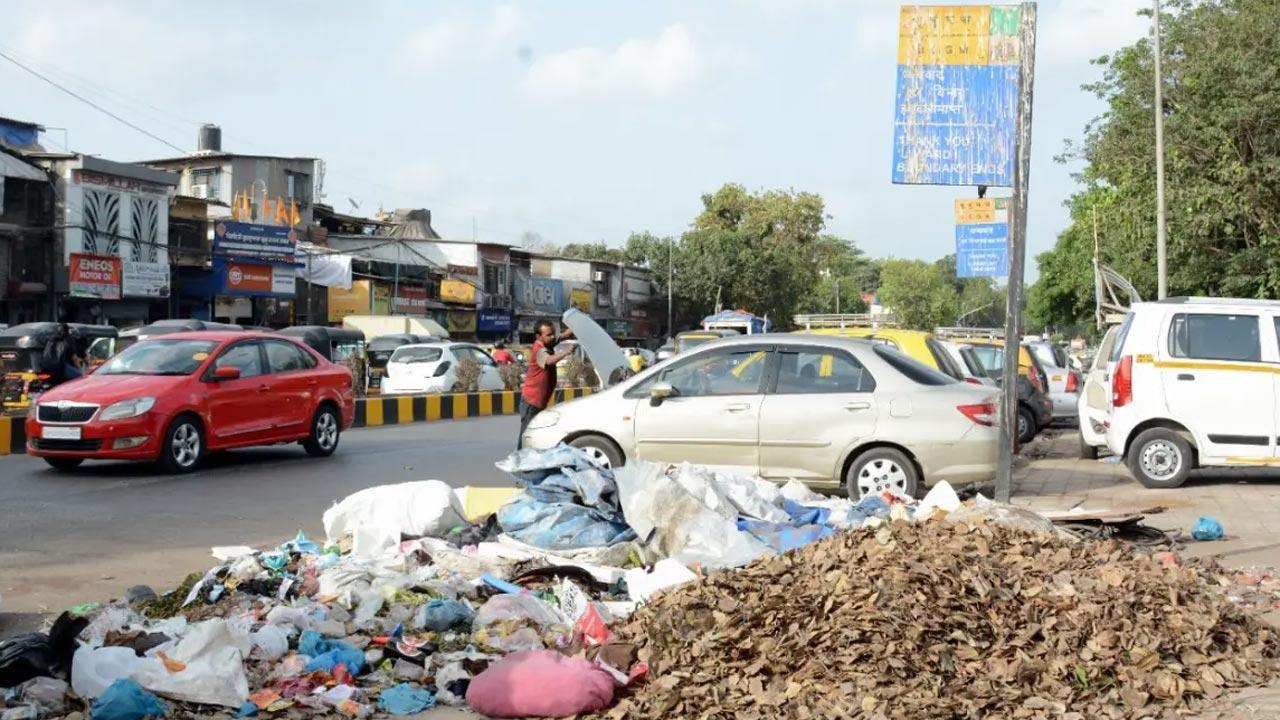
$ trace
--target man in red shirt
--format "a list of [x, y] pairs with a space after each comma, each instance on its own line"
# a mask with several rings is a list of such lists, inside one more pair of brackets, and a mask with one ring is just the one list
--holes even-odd
[[572, 331], [567, 329], [557, 336], [554, 325], [550, 321], [542, 320], [536, 325], [536, 339], [530, 351], [530, 358], [521, 394], [521, 418], [517, 449], [522, 447], [523, 435], [533, 417], [546, 408], [555, 392], [557, 382], [556, 373], [556, 365], [573, 352], [573, 347], [568, 347], [558, 352], [554, 350], [558, 341], [572, 338]]
[[505, 343], [499, 342], [495, 344], [495, 349], [491, 356], [494, 361], [500, 365], [514, 364], [516, 362], [515, 358], [511, 352], [505, 348]]

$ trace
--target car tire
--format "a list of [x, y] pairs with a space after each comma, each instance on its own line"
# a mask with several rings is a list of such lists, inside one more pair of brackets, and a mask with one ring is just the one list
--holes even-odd
[[1152, 428], [1141, 433], [1131, 443], [1126, 460], [1127, 465], [1134, 476], [1145, 487], [1155, 489], [1170, 489], [1179, 487], [1184, 484], [1195, 464], [1194, 450], [1186, 439], [1176, 431], [1166, 428]]
[[329, 405], [324, 405], [317, 410], [312, 420], [310, 435], [303, 443], [304, 450], [312, 457], [330, 457], [336, 450], [341, 436], [341, 422], [335, 409]]
[[610, 469], [618, 468], [625, 465], [625, 457], [617, 445], [607, 438], [599, 435], [584, 435], [572, 440], [568, 445], [583, 450], [594, 461], [603, 467]]
[[1098, 459], [1099, 453], [1098, 447], [1091, 445], [1087, 443], [1081, 432], [1078, 436], [1079, 442], [1079, 458], [1087, 460], [1094, 460]]
[[914, 462], [902, 452], [894, 448], [878, 447], [863, 452], [851, 463], [845, 477], [845, 488], [849, 498], [855, 503], [867, 494], [877, 494], [884, 490], [891, 490], [908, 497], [915, 497], [921, 484], [919, 472]]
[[52, 468], [59, 471], [70, 471], [79, 467], [83, 462], [84, 458], [64, 457], [44, 457], [43, 460]]
[[171, 474], [180, 474], [193, 471], [200, 465], [205, 453], [205, 435], [200, 421], [194, 415], [181, 415], [173, 420], [166, 431], [160, 453], [159, 466], [165, 472]]
[[1019, 405], [1017, 416], [1017, 435], [1019, 443], [1024, 445], [1032, 441], [1039, 431], [1033, 411], [1024, 405]]

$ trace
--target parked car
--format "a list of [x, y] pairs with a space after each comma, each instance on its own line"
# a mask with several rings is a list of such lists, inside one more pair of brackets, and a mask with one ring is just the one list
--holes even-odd
[[1139, 482], [1150, 488], [1180, 487], [1194, 468], [1216, 466], [1253, 467], [1280, 463], [1277, 453], [1277, 420], [1276, 379], [1280, 371], [1280, 349], [1276, 340], [1280, 323], [1280, 302], [1224, 298], [1172, 298], [1155, 302], [1133, 304], [1118, 332], [1112, 354], [1110, 424], [1105, 435], [1111, 452], [1123, 458]]
[[482, 391], [504, 390], [505, 386], [500, 376], [497, 363], [479, 347], [473, 344], [442, 341], [403, 345], [394, 350], [386, 364], [381, 393], [385, 395], [400, 394], [451, 393], [457, 381], [457, 368], [460, 361], [468, 357], [480, 365], [481, 372], [477, 388]]
[[60, 470], [71, 470], [87, 459], [156, 461], [169, 473], [195, 470], [207, 452], [239, 447], [300, 442], [311, 456], [329, 456], [337, 449], [340, 433], [354, 421], [354, 400], [350, 371], [319, 356], [315, 351], [290, 338], [238, 332], [184, 332], [142, 340], [110, 359], [92, 374], [46, 393], [32, 406], [26, 421], [28, 452]]
[[964, 351], [968, 346], [949, 341], [938, 341], [940, 345], [960, 373], [959, 379], [972, 384], [992, 386], [997, 386], [996, 382], [974, 358], [966, 359]]
[[[1052, 422], [1053, 403], [1048, 396], [1035, 386], [1026, 374], [1018, 374], [1016, 387], [1019, 406], [1016, 430], [1019, 443], [1024, 444], [1031, 442], [1039, 433]], [[998, 387], [1003, 383], [1003, 348], [989, 345], [983, 346], [964, 345], [961, 351], [966, 367], [972, 371], [985, 373], [991, 383]]]
[[725, 466], [778, 481], [793, 477], [822, 490], [843, 488], [853, 497], [888, 489], [909, 495], [942, 479], [960, 483], [992, 478], [996, 461], [995, 396], [993, 389], [959, 382], [883, 344], [806, 333], [731, 337], [699, 347], [591, 396], [558, 405], [535, 416], [523, 438], [525, 447], [548, 448], [563, 442], [585, 449], [600, 463], [614, 468], [634, 459]]
[[674, 342], [674, 350], [676, 354], [687, 352], [701, 345], [727, 337], [731, 337], [742, 334], [734, 330], [724, 329], [709, 330], [699, 329], [682, 332], [676, 335]]
[[1109, 422], [1110, 390], [1110, 359], [1119, 330], [1119, 326], [1112, 326], [1105, 334], [1096, 352], [1090, 360], [1078, 401], [1079, 435], [1080, 457], [1086, 459], [1097, 459], [1100, 448], [1107, 448], [1106, 427]]
[[804, 330], [799, 332], [815, 335], [865, 339], [892, 347], [927, 366], [945, 373], [958, 380], [964, 380], [964, 372], [952, 359], [939, 340], [927, 331], [865, 326], [850, 326], [846, 327], [823, 327]]
[[1026, 345], [1045, 372], [1047, 388], [1047, 393], [1053, 404], [1053, 419], [1065, 419], [1077, 416], [1080, 391], [1080, 378], [1078, 373], [1073, 369], [1065, 351], [1057, 344], [1043, 340], [1026, 343]]
[[381, 392], [381, 385], [386, 372], [387, 363], [396, 349], [405, 345], [441, 341], [444, 339], [426, 335], [404, 334], [394, 334], [374, 337], [366, 344], [366, 351], [368, 359], [369, 392]]

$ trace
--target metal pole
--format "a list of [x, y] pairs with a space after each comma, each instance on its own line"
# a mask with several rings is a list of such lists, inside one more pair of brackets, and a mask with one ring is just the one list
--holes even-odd
[[1160, 0], [1153, 0], [1154, 5], [1153, 26], [1154, 78], [1154, 100], [1156, 171], [1157, 235], [1157, 253], [1158, 299], [1166, 299], [1168, 292], [1166, 208], [1165, 201], [1162, 80], [1161, 59]]
[[673, 319], [673, 254], [674, 237], [669, 237], [668, 278], [668, 331], [667, 336], [669, 338], [674, 336]]
[[1010, 231], [1010, 262], [1007, 297], [997, 476], [995, 494], [998, 502], [1010, 502], [1012, 488], [1012, 463], [1017, 433], [1018, 400], [1017, 387], [1022, 332], [1021, 311], [1026, 244], [1027, 208], [1030, 162], [1036, 28], [1036, 3], [1021, 3], [1019, 55], [1019, 93], [1016, 117], [1016, 156], [1013, 172], [1012, 219]]
[[312, 283], [313, 276], [312, 269], [312, 257], [314, 250], [314, 246], [307, 250], [307, 279], [306, 283], [307, 291], [307, 302], [306, 311], [307, 323], [313, 325], [318, 324], [314, 321], [313, 312], [313, 303], [314, 287]]
[[397, 239], [396, 244], [397, 251], [393, 287], [393, 292], [391, 302], [390, 315], [397, 315], [395, 304], [399, 296], [398, 291], [400, 276], [400, 267], [402, 240]]
[[837, 276], [835, 286], [835, 311], [838, 316], [840, 313], [840, 282]]

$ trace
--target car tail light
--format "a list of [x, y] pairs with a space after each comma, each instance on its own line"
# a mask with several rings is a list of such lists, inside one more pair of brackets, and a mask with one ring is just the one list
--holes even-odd
[[437, 366], [436, 370], [433, 375], [435, 377], [441, 377], [445, 375], [451, 366], [450, 361], [443, 361]]
[[976, 378], [972, 377], [965, 377], [963, 380], [964, 382], [975, 385], [982, 385], [981, 381]]
[[1122, 407], [1131, 403], [1133, 399], [1132, 377], [1133, 371], [1133, 356], [1123, 356], [1118, 364], [1112, 382], [1112, 401], [1114, 407]]
[[957, 410], [963, 414], [975, 423], [981, 425], [991, 427], [996, 424], [997, 410], [995, 403], [964, 405], [957, 406]]
[[1066, 393], [1077, 393], [1079, 390], [1079, 377], [1075, 371], [1068, 371], [1066, 382]]
[[1028, 379], [1031, 384], [1037, 391], [1042, 393], [1046, 391], [1043, 383], [1041, 380], [1040, 375], [1036, 370], [1032, 369], [1028, 374]]

